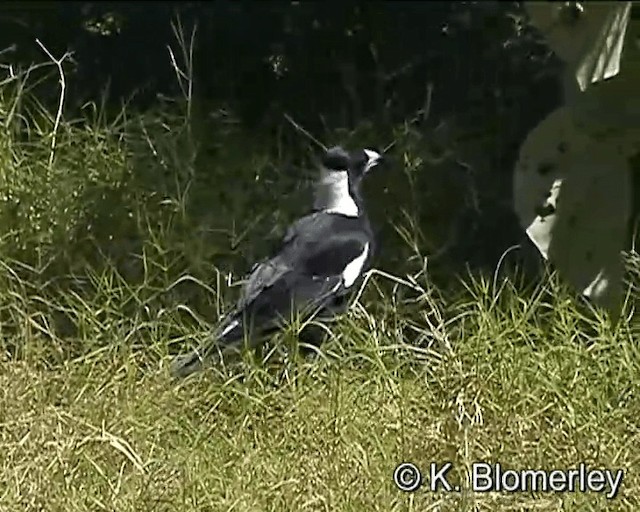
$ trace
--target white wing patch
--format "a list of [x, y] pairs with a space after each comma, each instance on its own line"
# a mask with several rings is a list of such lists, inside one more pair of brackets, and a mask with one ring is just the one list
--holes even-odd
[[368, 255], [369, 247], [369, 243], [366, 243], [362, 252], [362, 253], [348, 264], [346, 266], [342, 273], [343, 281], [345, 288], [349, 288], [356, 280], [360, 276], [365, 261]]
[[239, 320], [235, 320], [229, 324], [220, 334], [220, 338], [221, 337], [225, 335], [233, 329], [239, 324]]

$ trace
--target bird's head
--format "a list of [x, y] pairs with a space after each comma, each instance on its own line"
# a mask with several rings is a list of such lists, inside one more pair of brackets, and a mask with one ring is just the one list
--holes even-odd
[[316, 187], [315, 208], [351, 216], [357, 216], [361, 214], [362, 202], [359, 189], [362, 178], [372, 169], [381, 163], [382, 157], [379, 153], [371, 149], [360, 149], [349, 152], [338, 145], [325, 151], [322, 160], [322, 166], [320, 179]]
[[347, 173], [348, 177], [351, 182], [358, 182], [372, 169], [382, 162], [382, 155], [373, 149], [359, 149], [348, 152], [343, 148], [338, 145], [327, 150], [324, 154], [322, 162], [324, 171], [341, 173], [340, 172]]

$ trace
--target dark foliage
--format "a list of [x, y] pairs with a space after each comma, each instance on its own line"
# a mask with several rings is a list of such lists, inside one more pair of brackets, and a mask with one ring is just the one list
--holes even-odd
[[177, 93], [166, 47], [174, 41], [170, 22], [178, 15], [186, 28], [198, 24], [195, 78], [201, 96], [209, 101], [230, 103], [243, 112], [246, 123], [259, 123], [269, 113], [292, 112], [308, 126], [320, 122], [320, 113], [331, 126], [353, 126], [364, 118], [399, 122], [423, 106], [427, 82], [434, 85], [433, 115], [437, 117], [474, 110], [517, 110], [520, 118], [527, 108], [540, 110], [539, 102], [551, 103], [556, 89], [548, 73], [552, 68], [546, 48], [538, 42], [525, 23], [520, 6], [507, 2], [343, 2], [330, 5], [312, 2], [42, 2], [5, 4], [0, 21], [0, 49], [15, 45], [14, 60], [24, 62], [43, 60], [33, 39], [40, 38], [55, 55], [73, 50], [78, 72], [72, 83], [76, 100], [96, 98], [108, 83], [111, 101], [117, 101], [137, 91], [136, 101], [141, 107], [155, 99], [156, 95]]
[[[519, 145], [532, 127], [559, 103], [558, 64], [527, 23], [520, 4], [512, 2], [218, 2], [58, 2], [4, 3], [0, 16], [0, 50], [13, 47], [14, 51], [3, 52], [0, 60], [26, 64], [44, 60], [34, 40], [37, 36], [55, 56], [72, 50], [74, 61], [66, 105], [77, 108], [108, 90], [108, 103], [117, 108], [123, 100], [130, 101], [130, 108], [144, 110], [155, 103], [159, 95], [174, 96], [179, 92], [166, 47], [175, 43], [171, 22], [179, 17], [187, 34], [197, 24], [194, 78], [199, 114], [203, 117], [222, 106], [240, 114], [244, 125], [264, 134], [282, 125], [285, 112], [325, 140], [341, 128], [349, 131], [372, 122], [380, 140], [391, 137], [392, 128], [412, 120], [411, 126], [419, 136], [417, 147], [429, 147], [429, 153], [448, 151], [452, 156], [441, 166], [445, 181], [464, 174], [460, 169], [473, 169], [481, 207], [469, 219], [469, 226], [461, 226], [466, 241], [457, 252], [462, 261], [493, 266], [506, 247], [521, 239], [520, 228], [493, 230], [495, 219], [512, 217], [510, 202], [511, 174]], [[426, 202], [431, 188], [437, 188], [433, 172], [423, 173], [417, 178]], [[428, 115], [415, 115], [428, 104]], [[430, 212], [421, 220], [428, 223]]]

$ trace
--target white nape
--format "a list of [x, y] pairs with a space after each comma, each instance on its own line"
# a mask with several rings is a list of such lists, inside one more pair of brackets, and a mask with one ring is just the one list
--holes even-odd
[[315, 193], [314, 208], [329, 213], [336, 213], [351, 217], [357, 217], [360, 213], [357, 205], [349, 192], [349, 180], [347, 171], [333, 171], [326, 169], [322, 169], [320, 178], [317, 183], [315, 189]]

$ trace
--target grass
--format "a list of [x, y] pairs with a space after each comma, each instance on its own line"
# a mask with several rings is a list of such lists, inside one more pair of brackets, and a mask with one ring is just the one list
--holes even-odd
[[[640, 359], [632, 300], [627, 307], [628, 318], [613, 328], [606, 318], [584, 310], [552, 275], [530, 289], [505, 280], [474, 275], [452, 291], [438, 291], [424, 272], [400, 283], [383, 274], [374, 275], [360, 298], [312, 363], [297, 354], [294, 337], [286, 332], [261, 354], [247, 354], [241, 365], [209, 371], [180, 383], [171, 382], [166, 371], [170, 354], [199, 340], [230, 303], [237, 277], [302, 209], [303, 192], [295, 189], [300, 177], [276, 172], [298, 160], [266, 141], [254, 140], [248, 149], [245, 134], [227, 119], [193, 121], [171, 106], [149, 114], [122, 113], [107, 121], [100, 108], [88, 106], [77, 121], [50, 115], [16, 79], [2, 86], [0, 97], [1, 234], [0, 256], [0, 510], [234, 511], [637, 510], [640, 500], [639, 403]], [[475, 461], [496, 461], [509, 468], [573, 468], [583, 461], [590, 467], [622, 468], [626, 471], [619, 495], [611, 500], [595, 493], [472, 493], [466, 472]], [[430, 462], [453, 462], [452, 479], [461, 486], [461, 493], [400, 492], [391, 480], [395, 466], [407, 460], [426, 470]], [[298, 201], [283, 210], [274, 201], [284, 190]], [[256, 234], [277, 226], [266, 240]], [[406, 246], [395, 248], [404, 259]]]
[[[577, 331], [578, 314], [566, 300], [547, 305], [541, 300], [522, 301], [506, 284], [500, 305], [492, 308], [489, 299], [446, 307], [423, 297], [432, 317], [412, 322], [392, 308], [374, 317], [358, 306], [324, 349], [325, 357], [312, 364], [296, 358], [267, 364], [247, 359], [242, 371], [210, 372], [176, 385], [168, 379], [165, 336], [151, 334], [146, 346], [133, 347], [124, 330], [112, 333], [103, 348], [57, 364], [46, 363], [34, 353], [23, 359], [3, 362], [0, 380], [2, 503], [10, 510], [634, 510], [638, 499], [638, 402], [635, 391], [640, 373], [638, 346], [627, 328], [612, 332], [603, 324], [590, 326], [601, 331], [590, 340]], [[391, 477], [395, 465], [408, 460], [425, 469], [431, 461], [454, 463], [454, 475], [464, 488], [467, 469], [473, 461], [497, 461], [511, 468], [571, 468], [584, 461], [591, 467], [624, 468], [626, 472], [621, 491], [613, 501], [593, 494], [430, 493], [403, 494], [394, 487]], [[419, 347], [410, 343], [420, 334], [426, 338]]]

